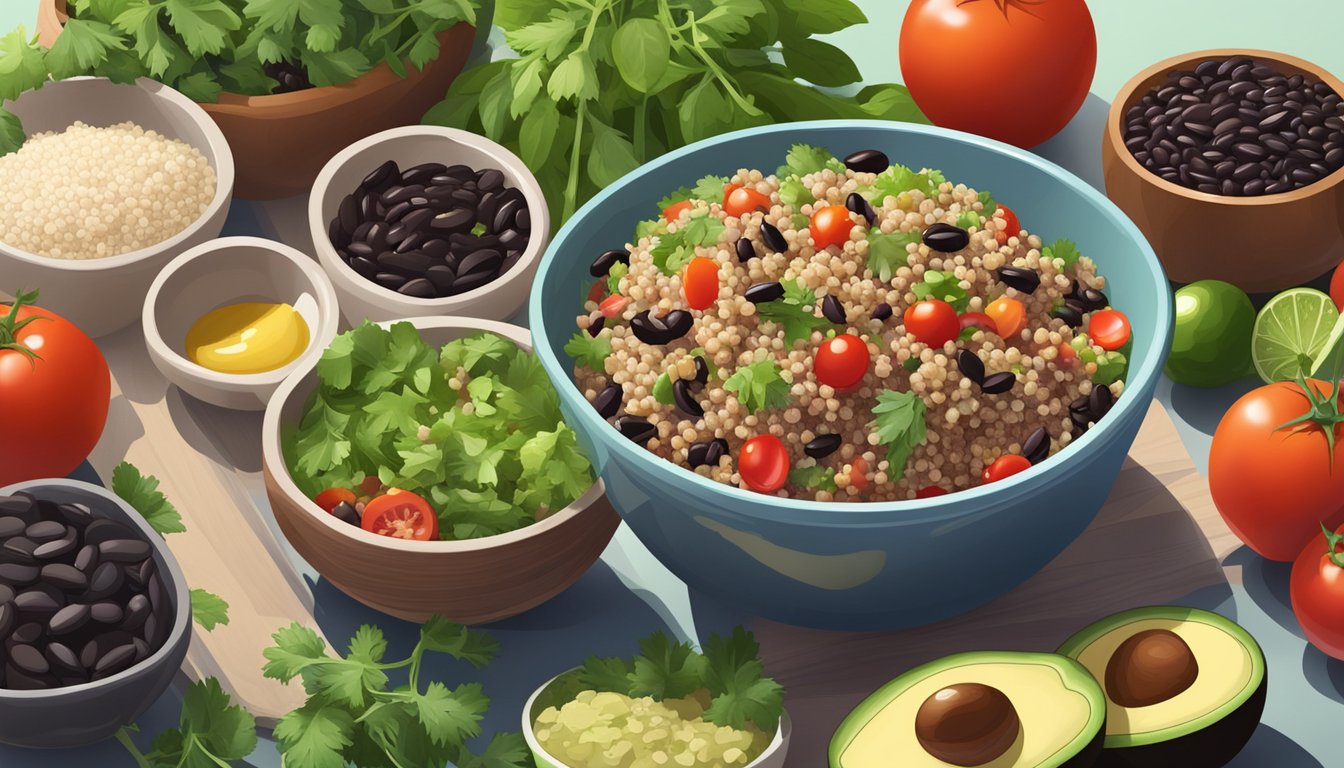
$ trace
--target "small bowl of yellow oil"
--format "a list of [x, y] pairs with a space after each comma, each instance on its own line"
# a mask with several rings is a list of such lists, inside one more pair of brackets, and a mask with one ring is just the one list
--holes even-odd
[[339, 318], [336, 295], [329, 279], [314, 259], [282, 243], [252, 237], [231, 237], [214, 240], [190, 249], [166, 265], [151, 286], [141, 317], [151, 361], [173, 385], [192, 397], [217, 406], [238, 410], [262, 410], [281, 381], [296, 368], [312, 365], [335, 337]]

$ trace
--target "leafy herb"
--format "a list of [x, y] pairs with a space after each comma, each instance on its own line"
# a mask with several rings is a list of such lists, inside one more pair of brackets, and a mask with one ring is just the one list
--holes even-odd
[[920, 368], [921, 362], [919, 358], [913, 356], [906, 359], [902, 365], [903, 368], [908, 372], [915, 372]]
[[913, 191], [920, 191], [927, 197], [935, 196], [945, 179], [939, 171], [927, 170], [917, 173], [911, 169], [900, 165], [894, 165], [876, 177], [873, 187], [860, 187], [858, 191], [867, 199], [879, 205], [888, 197], [898, 197], [902, 194]]
[[1081, 255], [1076, 243], [1067, 239], [1059, 239], [1042, 249], [1042, 256], [1047, 259], [1054, 259], [1062, 262], [1065, 269], [1069, 268], [1077, 262]]
[[965, 311], [969, 304], [969, 296], [965, 288], [960, 285], [960, 281], [953, 273], [934, 270], [928, 270], [924, 272], [922, 281], [913, 285], [912, 290], [918, 299], [940, 299], [950, 304], [960, 313]]
[[705, 719], [718, 724], [741, 728], [749, 721], [768, 731], [773, 730], [782, 713], [783, 688], [776, 681], [763, 675], [763, 666], [759, 660], [759, 646], [752, 634], [738, 626], [728, 638], [712, 634], [705, 646], [705, 655], [709, 664], [709, 687], [712, 698], [710, 707], [705, 711]]
[[834, 480], [835, 472], [833, 468], [815, 465], [808, 467], [799, 467], [790, 471], [787, 479], [790, 484], [802, 487], [833, 492], [839, 489]]
[[898, 477], [903, 473], [907, 462], [915, 447], [924, 441], [927, 430], [925, 418], [926, 407], [922, 399], [914, 393], [888, 390], [878, 394], [877, 403], [873, 408], [874, 420], [870, 425], [881, 444], [886, 445], [888, 450], [889, 476]]
[[653, 263], [665, 274], [670, 276], [681, 271], [695, 256], [695, 246], [707, 247], [717, 243], [725, 228], [723, 221], [708, 215], [708, 210], [702, 207], [693, 211], [686, 224], [675, 232], [668, 233], [660, 236], [658, 242], [650, 251]]
[[604, 370], [606, 360], [612, 353], [612, 346], [609, 334], [604, 331], [596, 337], [591, 337], [587, 331], [580, 330], [575, 332], [564, 348], [565, 353], [571, 356], [577, 364], [595, 370]]
[[868, 237], [868, 268], [882, 283], [889, 283], [898, 268], [908, 266], [908, 245], [922, 243], [922, 238], [920, 232], [896, 232], [884, 235], [879, 228], [871, 228]]
[[733, 393], [750, 414], [765, 409], [785, 407], [789, 401], [790, 384], [784, 380], [774, 360], [767, 359], [755, 362], [738, 368], [724, 383], [724, 388]]
[[1107, 351], [1096, 358], [1097, 371], [1091, 377], [1095, 384], [1108, 386], [1124, 377], [1128, 364], [1125, 355], [1117, 351]]
[[608, 273], [607, 278], [608, 293], [613, 295], [620, 293], [620, 281], [629, 271], [628, 264], [619, 261], [614, 263]]
[[960, 228], [968, 230], [981, 227], [983, 219], [980, 213], [968, 210], [960, 213], [956, 221], [956, 226]]
[[650, 237], [659, 236], [667, 233], [666, 221], [659, 217], [658, 219], [640, 221], [636, 226], [635, 232], [631, 242], [637, 245], [644, 237]]
[[252, 716], [240, 706], [234, 705], [215, 678], [207, 678], [188, 687], [184, 693], [178, 727], [164, 731], [155, 738], [149, 753], [142, 753], [131, 737], [140, 730], [134, 725], [124, 727], [116, 733], [117, 740], [126, 748], [140, 768], [167, 768], [228, 766], [247, 757], [255, 750], [257, 743], [256, 723]]
[[225, 625], [229, 623], [228, 611], [229, 605], [219, 596], [202, 589], [192, 589], [190, 593], [191, 607], [193, 620], [207, 631], [212, 631], [217, 625]]
[[[484, 63], [455, 80], [445, 100], [428, 113], [426, 122], [469, 129], [506, 144], [535, 171], [559, 226], [609, 181], [674, 148], [727, 131], [795, 119], [801, 113], [814, 118], [925, 121], [903, 86], [889, 84], [866, 87], [853, 96], [840, 96], [813, 86], [840, 87], [858, 80], [858, 71], [844, 51], [813, 38], [867, 21], [852, 0], [717, 0], [553, 0], [498, 0], [494, 19], [519, 57]], [[767, 55], [777, 45], [783, 60]]]
[[666, 195], [658, 201], [657, 206], [660, 210], [668, 208], [685, 201], [693, 199], [694, 195], [693, 190], [687, 187], [681, 186]]
[[805, 204], [815, 202], [815, 197], [810, 188], [803, 184], [801, 180], [796, 177], [789, 177], [781, 180], [779, 193], [782, 202], [792, 207], [796, 210]]
[[779, 178], [794, 177], [800, 178], [827, 169], [840, 173], [845, 172], [845, 166], [829, 150], [804, 144], [794, 144], [786, 155], [785, 164], [777, 169], [776, 174]]
[[784, 328], [786, 340], [790, 343], [811, 338], [813, 332], [830, 326], [829, 320], [816, 315], [816, 295], [801, 279], [791, 282], [784, 282], [785, 295], [778, 300], [756, 305], [756, 311], [761, 319], [780, 324]]
[[692, 198], [710, 203], [724, 203], [724, 188], [728, 182], [727, 178], [719, 176], [709, 175], [700, 179], [692, 190]]
[[985, 191], [978, 192], [978, 199], [982, 204], [983, 208], [981, 212], [983, 216], [987, 218], [992, 216], [997, 209], [998, 205], [989, 192]]

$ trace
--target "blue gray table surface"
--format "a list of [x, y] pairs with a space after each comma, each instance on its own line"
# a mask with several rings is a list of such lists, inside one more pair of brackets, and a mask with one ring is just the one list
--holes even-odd
[[[437, 664], [427, 671], [434, 677], [452, 681], [479, 679], [494, 702], [483, 725], [485, 733], [517, 729], [522, 702], [537, 683], [591, 654], [630, 654], [638, 637], [665, 626], [684, 638], [723, 629], [752, 618], [691, 595], [623, 528], [600, 562], [572, 588], [538, 609], [488, 628], [502, 643], [500, 658], [481, 674], [456, 663]], [[1099, 61], [1092, 92], [1080, 113], [1062, 133], [1036, 150], [1101, 188], [1099, 145], [1109, 101], [1130, 76], [1158, 59], [1195, 49], [1242, 46], [1290, 52], [1344, 74], [1344, 46], [1338, 45], [1338, 31], [1344, 24], [1344, 5], [1320, 0], [1278, 0], [1272, 4], [1247, 0], [1094, 0], [1090, 5], [1098, 29]], [[1262, 562], [1242, 547], [1223, 563], [1241, 571], [1229, 586], [1195, 592], [1180, 602], [1219, 611], [1240, 621], [1264, 646], [1272, 681], [1263, 722], [1247, 749], [1233, 762], [1233, 768], [1331, 768], [1342, 764], [1335, 736], [1344, 715], [1344, 663], [1329, 659], [1306, 644], [1293, 618], [1288, 597], [1289, 565]], [[1258, 383], [1249, 379], [1217, 390], [1194, 390], [1162, 380], [1156, 397], [1167, 407], [1197, 467], [1205, 471], [1211, 437], [1225, 408]], [[909, 0], [857, 0], [871, 21], [830, 38], [852, 54], [869, 82], [900, 81], [893, 40]], [[379, 623], [389, 634], [393, 652], [410, 650], [416, 627], [381, 615], [351, 601], [295, 559], [314, 590], [317, 620], [326, 635], [340, 643], [362, 623]], [[285, 240], [303, 248], [302, 200], [259, 205], [236, 202], [224, 234], [254, 234]], [[109, 743], [88, 748], [42, 752], [0, 747], [0, 766], [132, 766], [119, 745]], [[180, 697], [171, 690], [140, 721], [146, 735], [176, 724]], [[24, 23], [32, 31], [37, 0], [0, 1], [0, 32]], [[258, 768], [280, 766], [275, 746], [265, 737], [248, 762]], [[791, 764], [816, 766], [822, 757], [797, 755]], [[974, 73], [993, 88], [995, 73]]]

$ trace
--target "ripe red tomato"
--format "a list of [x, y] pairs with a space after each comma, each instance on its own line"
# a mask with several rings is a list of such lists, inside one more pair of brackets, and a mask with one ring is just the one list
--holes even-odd
[[[1279, 382], [1254, 389], [1231, 406], [1215, 431], [1209, 456], [1208, 477], [1212, 498], [1227, 524], [1240, 539], [1263, 557], [1282, 562], [1293, 561], [1308, 542], [1317, 539], [1322, 522], [1332, 528], [1344, 521], [1344, 424], [1331, 425], [1335, 436], [1333, 456], [1322, 424], [1312, 421], [1285, 426], [1314, 408], [1303, 389], [1294, 382]], [[1311, 385], [1322, 413], [1344, 406], [1344, 397], [1337, 397], [1331, 407], [1329, 384], [1312, 379]]]
[[[1062, 129], [1078, 111], [1088, 94], [1096, 67], [1097, 49], [1095, 29], [1085, 0], [914, 0], [905, 16], [898, 43], [901, 73], [914, 101], [936, 125], [977, 133], [1024, 147], [1039, 145]], [[969, 72], [990, 73], [991, 87], [965, 74]], [[948, 66], [949, 51], [955, 51], [956, 66]]]
[[1014, 454], [1006, 454], [999, 457], [984, 470], [982, 477], [983, 483], [990, 483], [1002, 480], [1032, 467], [1030, 461], [1022, 456]]
[[844, 205], [822, 207], [814, 212], [811, 219], [809, 228], [816, 250], [821, 250], [832, 245], [841, 246], [849, 240], [850, 234], [855, 225], [850, 212]]
[[1092, 313], [1088, 325], [1088, 334], [1092, 340], [1104, 349], [1112, 351], [1120, 349], [1131, 339], [1131, 327], [1128, 319], [1120, 310], [1110, 309], [1104, 309]]
[[866, 343], [856, 335], [845, 333], [823, 341], [814, 356], [814, 372], [819, 382], [839, 390], [847, 389], [858, 383], [867, 372], [870, 361], [869, 351]]
[[948, 302], [937, 299], [927, 299], [918, 302], [907, 308], [904, 314], [904, 323], [907, 331], [914, 334], [917, 340], [937, 349], [947, 342], [958, 338], [961, 328], [960, 320], [955, 309]]
[[996, 233], [996, 240], [1001, 245], [1006, 244], [1011, 237], [1019, 236], [1021, 229], [1021, 224], [1016, 214], [1007, 206], [999, 204], [998, 208], [1003, 214], [1005, 228]]
[[428, 541], [438, 539], [438, 518], [426, 499], [408, 491], [392, 488], [387, 493], [372, 500], [365, 507], [361, 522], [362, 529], [381, 535], [406, 540]]
[[998, 328], [996, 323], [993, 318], [983, 313], [975, 312], [967, 312], [959, 315], [959, 325], [962, 330], [971, 327], [977, 327], [984, 331], [998, 335]]
[[790, 461], [786, 447], [778, 437], [770, 434], [762, 434], [747, 440], [741, 448], [738, 460], [738, 469], [741, 479], [753, 490], [764, 493], [772, 493], [784, 486], [789, 472]]
[[352, 506], [356, 504], [357, 498], [354, 492], [345, 488], [329, 488], [317, 494], [314, 500], [318, 507], [329, 513], [339, 504], [344, 502]]
[[689, 199], [674, 204], [668, 207], [663, 209], [663, 215], [666, 221], [673, 222], [677, 220], [682, 213], [692, 207], [692, 203]]
[[111, 379], [107, 364], [97, 345], [74, 324], [49, 311], [31, 305], [39, 294], [20, 291], [12, 307], [0, 305], [0, 412], [5, 436], [0, 441], [0, 486], [33, 479], [65, 477], [82, 463], [103, 433], [110, 401]]
[[1324, 653], [1339, 660], [1344, 658], [1344, 587], [1344, 526], [1340, 526], [1333, 534], [1326, 530], [1311, 539], [1296, 560], [1291, 573], [1290, 590], [1293, 611], [1309, 642]]
[[986, 308], [986, 313], [994, 322], [999, 336], [1006, 340], [1016, 337], [1027, 325], [1025, 305], [1021, 301], [1006, 297], [1000, 297], [989, 304]]
[[1337, 307], [1344, 312], [1344, 264], [1341, 264], [1335, 271], [1331, 281], [1329, 293]]
[[728, 216], [740, 217], [748, 213], [759, 210], [769, 211], [771, 204], [770, 197], [757, 191], [757, 190], [730, 184], [725, 187], [725, 196], [723, 209]]
[[949, 493], [946, 489], [936, 485], [932, 485], [921, 489], [915, 493], [917, 499], [924, 499], [933, 498], [945, 495]]
[[861, 492], [868, 488], [870, 483], [869, 478], [866, 476], [870, 469], [867, 461], [861, 456], [856, 456], [851, 463], [850, 486]]
[[718, 297], [720, 285], [718, 262], [706, 257], [696, 257], [689, 262], [685, 268], [683, 276], [683, 290], [688, 306], [693, 309], [704, 310], [712, 306]]

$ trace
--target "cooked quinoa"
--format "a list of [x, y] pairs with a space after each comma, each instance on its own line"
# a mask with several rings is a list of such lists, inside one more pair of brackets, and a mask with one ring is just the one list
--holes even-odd
[[[578, 331], [568, 350], [576, 354], [575, 382], [586, 397], [649, 451], [717, 481], [759, 491], [759, 484], [744, 481], [738, 466], [743, 444], [761, 434], [775, 435], [787, 450], [789, 477], [774, 495], [822, 501], [878, 501], [908, 499], [977, 486], [989, 465], [1007, 454], [1021, 455], [1031, 433], [1044, 429], [1026, 448], [1032, 464], [1061, 449], [1094, 423], [1123, 391], [1124, 356], [1112, 343], [1105, 349], [1087, 336], [1089, 316], [1106, 305], [1104, 280], [1067, 240], [1048, 246], [1027, 230], [1007, 231], [1016, 216], [987, 196], [929, 170], [918, 174], [897, 165], [880, 174], [853, 168], [874, 168], [870, 153], [867, 160], [817, 161], [807, 169], [807, 147], [797, 147], [776, 175], [742, 168], [724, 182], [768, 196], [769, 209], [729, 214], [712, 178], [698, 184], [689, 205], [674, 206], [663, 221], [643, 223], [624, 266], [601, 280], [577, 317]], [[1021, 302], [1026, 326], [1006, 340], [976, 323], [939, 347], [922, 342], [902, 321], [907, 308], [929, 297], [955, 301], [963, 328], [1000, 297]], [[849, 333], [864, 341], [868, 351], [868, 367], [857, 384], [840, 391], [819, 381], [814, 367], [819, 348], [834, 336]], [[712, 235], [719, 228], [706, 219], [723, 225], [716, 238], [693, 247], [693, 255], [717, 263], [718, 293], [705, 310], [690, 309], [684, 282], [692, 248], [670, 255], [658, 244]], [[775, 282], [786, 286], [808, 315], [801, 331], [790, 334], [784, 323], [761, 318], [762, 306], [746, 298], [748, 287]], [[645, 343], [631, 325], [643, 311], [666, 318], [674, 310], [690, 311], [690, 331], [668, 343]], [[817, 249], [808, 225], [818, 209], [849, 204], [851, 230], [842, 245]], [[919, 411], [911, 395], [923, 404], [923, 426], [906, 424], [894, 443], [917, 441], [893, 451], [893, 429], [874, 414], [883, 397], [902, 401]], [[921, 240], [939, 222], [965, 232], [967, 245], [952, 252], [935, 251], [927, 242], [907, 242], [903, 259], [890, 257], [891, 242]], [[763, 402], [732, 376], [742, 368], [771, 362], [783, 383]], [[666, 383], [683, 379], [705, 413], [698, 419], [668, 397]], [[1004, 267], [1035, 273], [1040, 285], [1030, 292], [1005, 284]], [[968, 376], [956, 359], [965, 349], [983, 364], [984, 375]], [[788, 245], [784, 253], [773, 253], [763, 223], [774, 225]], [[611, 386], [619, 387], [619, 412], [598, 397]], [[989, 379], [1000, 373], [1006, 392], [988, 394]], [[835, 322], [835, 305], [823, 311], [828, 296], [838, 299], [844, 323]], [[818, 437], [838, 447], [815, 459]], [[870, 246], [881, 239], [885, 256], [870, 259]], [[854, 192], [870, 202], [871, 227]], [[739, 239], [751, 245], [743, 262]], [[624, 261], [604, 254], [606, 267]], [[911, 179], [913, 188], [889, 193]], [[706, 459], [706, 445], [719, 442]]]

